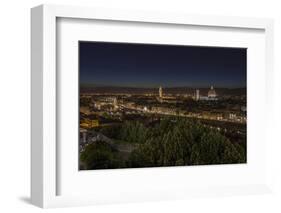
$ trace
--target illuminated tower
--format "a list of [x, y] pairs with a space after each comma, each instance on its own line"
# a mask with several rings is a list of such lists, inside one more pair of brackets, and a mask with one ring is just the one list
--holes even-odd
[[200, 93], [199, 89], [196, 89], [195, 98], [196, 101], [199, 101], [200, 97]]
[[159, 88], [159, 98], [162, 98], [163, 96], [163, 91], [161, 85]]
[[118, 109], [118, 104], [117, 99], [118, 98], [114, 97], [113, 102], [114, 108], [115, 110]]

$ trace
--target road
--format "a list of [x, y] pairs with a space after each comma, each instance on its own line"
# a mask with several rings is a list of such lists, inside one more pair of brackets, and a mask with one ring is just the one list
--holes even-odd
[[86, 144], [91, 144], [97, 141], [102, 141], [109, 145], [110, 146], [114, 149], [119, 151], [120, 152], [131, 153], [136, 147], [136, 145], [132, 144], [119, 144], [115, 143], [112, 139], [106, 136], [101, 133], [95, 131], [95, 130], [88, 131], [94, 135], [89, 141], [91, 141], [90, 142]]

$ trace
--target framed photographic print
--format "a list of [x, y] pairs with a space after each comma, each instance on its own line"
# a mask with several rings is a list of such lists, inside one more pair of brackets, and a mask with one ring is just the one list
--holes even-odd
[[236, 48], [172, 45], [166, 45], [79, 41], [79, 81], [80, 85], [79, 102], [79, 128], [80, 135], [79, 145], [80, 149], [79, 170], [109, 169], [178, 166], [246, 163], [247, 156], [246, 129], [247, 100], [246, 75], [246, 48]]
[[266, 19], [202, 16], [154, 13], [145, 11], [100, 10], [102, 9], [44, 5], [32, 9], [32, 176], [32, 187], [31, 191], [32, 203], [42, 207], [50, 207], [125, 202], [137, 202], [147, 200], [160, 200], [204, 196], [263, 193], [270, 191], [270, 163], [268, 159], [270, 118], [268, 112], [271, 106], [273, 29], [272, 20]]

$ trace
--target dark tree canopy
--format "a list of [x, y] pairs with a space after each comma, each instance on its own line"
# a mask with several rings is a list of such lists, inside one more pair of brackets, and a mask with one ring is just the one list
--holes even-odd
[[164, 119], [152, 127], [136, 121], [126, 122], [119, 128], [114, 130], [111, 136], [114, 136], [116, 140], [125, 142], [131, 144], [136, 144], [136, 148], [125, 158], [120, 157], [120, 153], [108, 145], [101, 142], [89, 145], [81, 155], [81, 159], [86, 165], [86, 169], [124, 168], [133, 167], [133, 168], [142, 167], [173, 166], [196, 165], [223, 164], [246, 163], [246, 157], [245, 148], [237, 143], [233, 143], [217, 130], [204, 125], [197, 121], [180, 118]]

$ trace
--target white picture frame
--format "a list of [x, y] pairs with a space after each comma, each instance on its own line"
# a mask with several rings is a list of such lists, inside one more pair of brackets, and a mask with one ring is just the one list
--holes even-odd
[[[266, 107], [272, 107], [272, 96], [270, 92], [273, 87], [273, 21], [269, 19], [226, 17], [165, 13], [142, 11], [129, 11], [68, 6], [42, 5], [31, 9], [31, 39], [32, 43], [31, 47], [32, 99], [31, 108], [32, 116], [31, 121], [32, 125], [31, 162], [31, 200], [33, 204], [44, 208], [51, 207], [55, 207], [98, 204], [103, 203], [127, 202], [131, 201], [135, 202], [147, 200], [155, 200], [176, 199], [189, 197], [223, 195], [262, 193], [266, 192], [270, 192], [270, 161], [266, 161], [264, 173], [266, 178], [257, 184], [223, 185], [216, 187], [211, 186], [201, 188], [196, 185], [188, 190], [184, 187], [181, 189], [172, 187], [154, 192], [149, 195], [145, 194], [124, 194], [119, 197], [118, 192], [111, 196], [104, 194], [99, 200], [97, 196], [81, 195], [77, 196], [69, 195], [58, 195], [58, 176], [60, 167], [58, 165], [57, 159], [59, 158], [57, 150], [57, 89], [59, 82], [57, 80], [57, 53], [57, 44], [56, 40], [57, 32], [57, 18], [74, 19], [101, 20], [113, 20], [123, 22], [150, 23], [173, 26], [171, 25], [182, 25], [225, 28], [231, 31], [233, 29], [254, 29], [264, 31], [265, 39], [265, 62], [264, 73], [266, 77], [264, 80], [266, 86], [263, 92], [266, 96]], [[265, 129], [271, 128], [270, 116], [265, 116], [263, 121]], [[266, 140], [263, 142], [266, 147], [271, 146], [265, 131], [264, 136]], [[174, 170], [169, 170], [170, 173]]]

